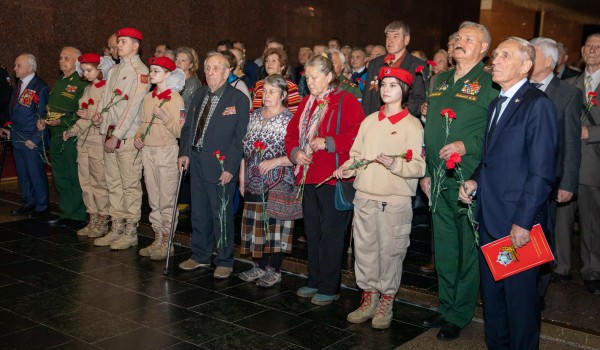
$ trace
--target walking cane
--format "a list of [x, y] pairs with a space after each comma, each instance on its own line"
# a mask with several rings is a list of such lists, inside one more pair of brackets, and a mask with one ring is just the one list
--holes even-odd
[[168, 275], [169, 273], [168, 269], [169, 267], [170, 254], [170, 250], [174, 236], [175, 231], [176, 227], [176, 219], [178, 211], [177, 208], [177, 201], [184, 172], [184, 168], [182, 164], [180, 171], [178, 183], [177, 188], [175, 195], [174, 205], [173, 210], [172, 222], [168, 241], [167, 254], [165, 267], [162, 275]]

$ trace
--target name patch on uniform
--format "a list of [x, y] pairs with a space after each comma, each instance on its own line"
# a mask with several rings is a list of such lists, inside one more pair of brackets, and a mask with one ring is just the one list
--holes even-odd
[[236, 108], [235, 106], [231, 106], [226, 108], [222, 115], [231, 115], [236, 114]]
[[141, 74], [140, 77], [140, 82], [144, 84], [148, 84], [148, 75], [146, 74]]
[[429, 95], [429, 97], [438, 97], [442, 95], [442, 92], [438, 91], [436, 92], [431, 92]]
[[477, 101], [478, 97], [479, 96], [464, 94], [459, 92], [457, 93], [456, 93], [455, 97], [468, 100], [471, 101]]
[[30, 107], [32, 103], [34, 95], [36, 94], [34, 90], [29, 89], [25, 89], [22, 93], [19, 99], [19, 103], [22, 105], [26, 107]]
[[66, 90], [67, 92], [72, 93], [76, 92], [77, 88], [77, 86], [67, 85]]
[[63, 91], [62, 93], [61, 91], [61, 96], [68, 97], [66, 98], [74, 99], [75, 96], [74, 95]]

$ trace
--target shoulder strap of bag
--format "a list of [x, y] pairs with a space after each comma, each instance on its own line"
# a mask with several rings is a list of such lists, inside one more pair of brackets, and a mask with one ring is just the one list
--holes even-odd
[[[343, 91], [342, 89], [338, 107], [337, 118], [336, 135], [339, 135], [340, 130], [341, 118], [342, 103], [345, 93], [344, 89]], [[339, 157], [337, 152], [335, 153], [336, 161], [336, 171], [339, 167]]]

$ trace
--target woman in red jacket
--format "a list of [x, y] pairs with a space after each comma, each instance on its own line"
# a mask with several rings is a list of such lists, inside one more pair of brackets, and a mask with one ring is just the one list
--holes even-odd
[[[338, 298], [341, 278], [341, 262], [345, 235], [351, 216], [350, 212], [337, 210], [334, 205], [335, 179], [328, 181], [323, 186], [315, 187], [336, 171], [336, 154], [340, 165], [349, 159], [349, 152], [361, 123], [365, 116], [360, 104], [354, 96], [338, 88], [339, 83], [330, 57], [323, 54], [311, 58], [305, 65], [305, 73], [310, 94], [305, 97], [300, 104], [298, 110], [288, 125], [285, 140], [285, 149], [291, 161], [296, 165], [295, 172], [298, 181], [304, 188], [300, 194], [303, 198], [304, 224], [308, 248], [308, 267], [309, 271], [308, 286], [300, 288], [296, 293], [302, 297], [311, 297], [314, 304], [327, 305]], [[336, 132], [339, 112], [340, 116], [339, 134]]]

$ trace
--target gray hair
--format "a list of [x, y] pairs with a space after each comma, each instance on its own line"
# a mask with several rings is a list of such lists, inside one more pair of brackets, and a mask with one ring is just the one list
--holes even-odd
[[491, 36], [486, 26], [485, 26], [481, 24], [469, 21], [463, 21], [459, 27], [459, 30], [463, 28], [470, 27], [472, 27], [478, 29], [483, 35], [483, 41], [488, 44], [487, 48], [483, 55], [485, 55], [489, 49], [491, 45]]
[[284, 77], [282, 75], [278, 74], [274, 74], [267, 76], [264, 80], [264, 85], [268, 85], [280, 89], [284, 97], [283, 101], [283, 105], [287, 107], [288, 99], [288, 84]]
[[557, 44], [555, 40], [549, 38], [541, 37], [530, 40], [530, 43], [535, 47], [539, 47], [543, 54], [544, 58], [550, 57], [552, 61], [552, 70], [556, 67], [558, 60], [559, 52]]
[[222, 54], [218, 52], [214, 51], [210, 51], [204, 61], [204, 67], [206, 67], [206, 64], [209, 58], [216, 56], [220, 57], [222, 60], [224, 68], [228, 71], [230, 70], [231, 66], [230, 66], [228, 58], [226, 57]]
[[523, 61], [528, 60], [529, 60], [534, 64], [536, 55], [534, 46], [526, 40], [522, 38], [514, 36], [510, 36], [512, 37], [508, 37], [505, 41], [513, 41], [518, 43], [519, 44], [518, 49], [521, 54], [522, 58]]
[[455, 32], [453, 33], [448, 37], [448, 41], [452, 41], [452, 40], [456, 39], [456, 37], [458, 33], [459, 32]]
[[28, 53], [24, 53], [19, 56], [25, 56], [27, 59], [27, 63], [32, 66], [34, 72], [38, 71], [37, 70], [37, 61], [34, 55]]
[[330, 49], [326, 51], [331, 55], [328, 56], [333, 57], [334, 52], [335, 53], [337, 53], [339, 58], [341, 62], [341, 64], [345, 64], [346, 63], [345, 56], [340, 50], [336, 49]]
[[331, 73], [333, 78], [329, 85], [330, 88], [336, 88], [339, 84], [339, 80], [335, 72], [333, 64], [331, 58], [331, 53], [328, 52], [321, 55], [314, 56], [308, 60], [305, 64], [305, 68], [310, 67], [317, 69], [321, 72], [326, 75]]
[[384, 32], [387, 33], [391, 31], [398, 31], [402, 30], [405, 36], [410, 36], [410, 29], [408, 25], [404, 22], [399, 20], [397, 20], [388, 24], [385, 28]]
[[72, 50], [75, 55], [75, 59], [77, 59], [82, 54], [80, 50], [74, 47], [66, 46], [67, 47], [63, 47], [61, 51], [64, 50]]

